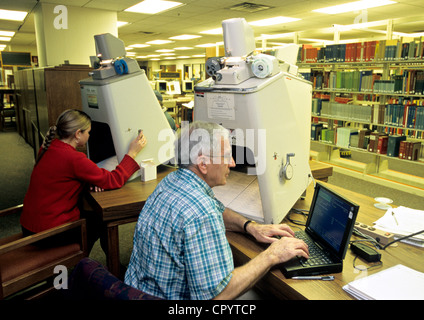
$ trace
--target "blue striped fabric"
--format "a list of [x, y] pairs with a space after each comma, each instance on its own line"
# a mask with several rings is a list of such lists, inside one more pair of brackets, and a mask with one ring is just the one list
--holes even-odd
[[145, 292], [160, 298], [177, 300], [182, 299], [211, 299], [220, 293], [230, 281], [234, 267], [231, 250], [225, 235], [225, 228], [222, 214], [225, 208], [221, 202], [214, 198], [214, 194], [211, 188], [193, 172], [187, 169], [179, 169], [166, 177], [161, 181], [147, 201], [139, 217], [135, 230], [132, 255], [125, 277], [125, 283]]

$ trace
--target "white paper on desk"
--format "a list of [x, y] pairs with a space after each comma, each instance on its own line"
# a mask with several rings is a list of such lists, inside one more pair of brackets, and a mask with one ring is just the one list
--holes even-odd
[[[419, 231], [424, 229], [424, 211], [409, 208], [401, 206], [396, 208], [391, 208], [387, 210], [384, 216], [375, 222], [375, 227], [384, 231], [390, 232], [394, 234], [399, 236], [403, 236], [411, 234]], [[419, 240], [423, 241], [424, 246], [424, 234], [419, 234], [411, 239]]]
[[354, 296], [355, 298], [363, 300], [424, 300], [424, 273], [415, 270], [402, 265], [397, 265], [374, 274], [351, 282], [343, 287], [343, 289]]

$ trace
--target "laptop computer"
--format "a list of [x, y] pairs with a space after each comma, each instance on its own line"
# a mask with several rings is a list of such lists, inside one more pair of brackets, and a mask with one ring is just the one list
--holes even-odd
[[306, 223], [305, 230], [296, 231], [295, 236], [304, 240], [309, 245], [309, 260], [302, 257], [296, 257], [286, 262], [281, 265], [281, 270], [286, 277], [290, 278], [294, 276], [305, 276], [325, 274], [341, 272], [343, 268], [343, 262], [358, 212], [359, 206], [342, 196], [331, 190], [322, 184], [316, 183], [313, 197], [308, 218]]

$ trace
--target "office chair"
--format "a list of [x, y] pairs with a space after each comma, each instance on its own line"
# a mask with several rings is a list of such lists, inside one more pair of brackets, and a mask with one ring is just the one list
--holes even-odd
[[[55, 277], [54, 268], [59, 265], [69, 268], [73, 267], [83, 258], [87, 256], [86, 223], [85, 219], [81, 219], [29, 236], [25, 237], [20, 233], [0, 239], [0, 299], [4, 299], [25, 289], [31, 288], [38, 284]], [[80, 238], [75, 243], [53, 247], [42, 247], [35, 244], [37, 241], [67, 232], [74, 229], [80, 229]], [[0, 218], [12, 214], [18, 214], [22, 211], [23, 205], [18, 206], [6, 209], [0, 211]], [[50, 285], [43, 293], [53, 292], [54, 286]], [[39, 292], [33, 298], [41, 296]]]

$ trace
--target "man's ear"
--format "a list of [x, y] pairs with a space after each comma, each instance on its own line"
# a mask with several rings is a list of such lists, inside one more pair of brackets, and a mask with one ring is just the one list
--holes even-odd
[[207, 173], [207, 169], [208, 159], [203, 155], [201, 155], [197, 157], [197, 165], [199, 169], [199, 170], [202, 174], [206, 174]]

